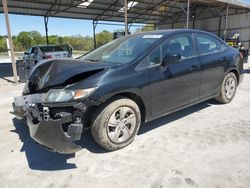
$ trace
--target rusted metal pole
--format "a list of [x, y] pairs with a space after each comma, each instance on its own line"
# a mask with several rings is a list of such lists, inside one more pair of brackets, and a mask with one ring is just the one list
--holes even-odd
[[96, 27], [98, 22], [97, 21], [93, 21], [92, 25], [93, 23], [93, 35], [94, 45], [94, 49], [98, 48], [97, 47], [96, 36]]
[[9, 42], [11, 56], [12, 66], [14, 78], [14, 82], [17, 83], [18, 81], [17, 74], [17, 70], [15, 60], [14, 48], [12, 38], [10, 26], [8, 14], [7, 0], [2, 0], [4, 12], [6, 25], [7, 30], [7, 34]]
[[221, 37], [221, 26], [222, 16], [220, 14], [219, 21], [219, 25], [218, 32], [218, 36]]
[[190, 12], [190, 0], [187, 0], [187, 10], [186, 14], [187, 18], [186, 28], [189, 29], [189, 20], [190, 14], [189, 16]]
[[227, 4], [226, 14], [225, 23], [224, 36], [224, 40], [226, 40], [227, 36], [228, 20], [229, 8], [229, 4]]
[[48, 25], [49, 17], [46, 17], [45, 15], [44, 20], [45, 28], [46, 38], [46, 42], [48, 46], [49, 44], [48, 31]]
[[127, 16], [128, 6], [127, 0], [124, 0], [124, 15], [125, 19], [124, 17], [125, 21], [125, 37], [128, 33], [128, 20]]

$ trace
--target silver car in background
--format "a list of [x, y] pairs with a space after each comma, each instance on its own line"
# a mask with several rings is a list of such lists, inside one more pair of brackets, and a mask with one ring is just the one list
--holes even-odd
[[26, 61], [32, 62], [35, 64], [42, 60], [47, 59], [51, 59], [53, 58], [58, 59], [71, 58], [72, 56], [72, 51], [71, 47], [68, 46], [70, 45], [36, 45], [38, 46], [34, 46], [29, 49], [28, 52], [24, 52], [23, 60]]

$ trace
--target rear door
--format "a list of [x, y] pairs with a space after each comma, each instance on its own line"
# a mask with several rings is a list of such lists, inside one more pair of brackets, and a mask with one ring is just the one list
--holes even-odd
[[214, 95], [218, 93], [221, 86], [221, 84], [223, 80], [225, 71], [227, 58], [226, 56], [225, 47], [223, 43], [218, 39], [215, 37], [211, 35], [199, 33], [198, 34], [197, 32], [196, 37], [197, 46], [200, 58], [202, 74], [201, 93], [200, 92], [201, 98], [206, 98], [212, 95]]
[[[194, 38], [192, 34], [181, 34], [173, 37], [169, 39], [151, 53], [148, 58], [150, 79], [151, 81], [151, 97], [152, 115], [163, 114], [167, 112], [190, 103], [199, 99], [199, 95], [201, 80], [201, 75], [199, 59], [196, 55], [194, 47]], [[161, 64], [162, 58], [169, 53], [177, 53], [181, 55], [181, 60], [177, 63], [168, 65], [163, 67]]]

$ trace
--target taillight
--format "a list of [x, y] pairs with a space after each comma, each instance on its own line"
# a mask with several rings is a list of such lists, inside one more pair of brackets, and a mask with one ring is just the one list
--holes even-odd
[[52, 57], [52, 55], [46, 55], [47, 60], [48, 59], [51, 59]]

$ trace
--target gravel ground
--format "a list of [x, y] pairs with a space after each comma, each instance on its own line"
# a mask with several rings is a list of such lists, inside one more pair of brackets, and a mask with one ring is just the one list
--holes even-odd
[[194, 187], [209, 188], [250, 188], [250, 182], [250, 64], [245, 64], [245, 75], [243, 83], [239, 87], [235, 99], [229, 105], [220, 105], [212, 101], [207, 101], [189, 108], [153, 121], [142, 126], [134, 142], [129, 146], [121, 150], [113, 152], [108, 152], [97, 145], [91, 137], [90, 132], [86, 132], [81, 143], [86, 148], [74, 155], [64, 155], [48, 152], [38, 145], [30, 138], [27, 126], [10, 114], [12, 97], [21, 94], [23, 84], [15, 85], [6, 79], [0, 79], [0, 154], [0, 187], [70, 187], [100, 188], [109, 187], [140, 187], [145, 188], [149, 187], [156, 188]]

